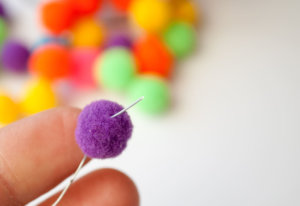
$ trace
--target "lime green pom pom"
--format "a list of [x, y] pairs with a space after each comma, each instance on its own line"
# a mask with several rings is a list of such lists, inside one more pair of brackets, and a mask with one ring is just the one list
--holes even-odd
[[0, 18], [0, 45], [2, 45], [6, 37], [7, 33], [7, 29], [6, 24], [3, 18]]
[[126, 89], [129, 84], [132, 80], [134, 76], [136, 71], [136, 67], [134, 59], [131, 53], [127, 49], [119, 47], [115, 47], [106, 51], [96, 60], [95, 71], [96, 78], [100, 84], [107, 88], [117, 90], [122, 90]]
[[163, 36], [164, 41], [168, 47], [175, 57], [180, 58], [182, 58], [192, 52], [196, 43], [196, 39], [195, 32], [192, 26], [187, 23], [181, 22], [176, 22], [172, 24], [171, 24], [164, 33]]
[[148, 113], [157, 114], [166, 111], [169, 105], [170, 101], [169, 89], [166, 82], [161, 78], [154, 76], [142, 76], [137, 78], [132, 82], [132, 83], [129, 89], [129, 94], [131, 101], [133, 101], [141, 97], [142, 96], [144, 96], [144, 100], [136, 106], [139, 107], [144, 111]]

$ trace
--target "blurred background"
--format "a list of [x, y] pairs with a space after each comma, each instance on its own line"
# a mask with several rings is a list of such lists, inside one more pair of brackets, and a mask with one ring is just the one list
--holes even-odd
[[[262, 205], [300, 205], [300, 176], [300, 109], [299, 82], [300, 72], [300, 29], [299, 18], [300, 2], [295, 0], [280, 0], [246, 1], [194, 0], [203, 17], [203, 25], [197, 30], [197, 47], [195, 52], [176, 65], [176, 74], [170, 83], [171, 99], [171, 107], [165, 114], [157, 116], [146, 115], [134, 109], [129, 110], [135, 126], [133, 136], [126, 150], [120, 157], [110, 160], [94, 160], [82, 170], [81, 176], [96, 168], [112, 167], [127, 173], [135, 182], [141, 195], [141, 205], [147, 206], [160, 205], [207, 205], [212, 206], [223, 205]], [[36, 11], [39, 1], [31, 0], [2, 0], [7, 8], [13, 21], [10, 35], [32, 45], [42, 34]], [[80, 93], [74, 96], [69, 104], [73, 106], [82, 107], [96, 99], [111, 99], [123, 104], [127, 103], [123, 95], [107, 91], [90, 91]], [[18, 95], [27, 77], [3, 73], [0, 78], [0, 86], [13, 95]], [[28, 205], [36, 205], [40, 199]], [[60, 185], [55, 191], [64, 187]]]

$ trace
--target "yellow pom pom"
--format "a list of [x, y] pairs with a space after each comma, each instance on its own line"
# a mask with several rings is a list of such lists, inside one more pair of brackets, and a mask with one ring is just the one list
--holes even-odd
[[76, 47], [95, 47], [99, 48], [102, 45], [104, 37], [103, 29], [102, 28], [98, 22], [91, 18], [85, 18], [80, 20], [79, 20], [73, 29], [73, 45]]
[[174, 3], [174, 15], [175, 19], [184, 21], [192, 24], [196, 24], [197, 22], [197, 14], [196, 7], [192, 2], [188, 1], [176, 1], [178, 2]]
[[4, 94], [0, 94], [0, 124], [5, 125], [11, 123], [15, 121], [19, 118], [19, 110], [18, 106], [11, 98]]
[[55, 107], [57, 104], [56, 96], [55, 96], [54, 92], [51, 87], [50, 83], [45, 80], [38, 80], [30, 83], [25, 93], [24, 99], [23, 100], [21, 104], [24, 114], [29, 115], [37, 113]]
[[149, 32], [155, 33], [159, 32], [165, 28], [169, 22], [170, 21], [171, 13], [170, 5], [165, 1], [161, 0], [135, 0], [132, 4], [130, 11], [133, 19], [140, 27]]

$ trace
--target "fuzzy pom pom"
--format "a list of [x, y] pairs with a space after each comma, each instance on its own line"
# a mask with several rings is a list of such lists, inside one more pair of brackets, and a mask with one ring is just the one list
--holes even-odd
[[102, 4], [102, 0], [69, 0], [72, 5], [72, 7], [74, 11], [74, 13], [81, 16], [82, 15], [88, 15], [93, 14], [99, 10]]
[[190, 1], [178, 1], [173, 3], [174, 11], [174, 16], [176, 20], [180, 20], [188, 23], [195, 24], [197, 23], [197, 14], [196, 5], [194, 5], [194, 3]]
[[131, 100], [137, 99], [137, 98], [141, 96], [145, 96], [145, 100], [138, 105], [136, 106], [138, 107], [145, 112], [151, 114], [159, 114], [165, 112], [168, 108], [170, 104], [170, 97], [169, 86], [168, 88], [167, 83], [164, 79], [154, 75], [142, 75], [144, 76], [140, 76], [133, 81], [128, 91], [129, 96]]
[[124, 35], [116, 35], [111, 38], [110, 38], [106, 44], [106, 48], [115, 47], [119, 47], [117, 46], [124, 47], [130, 49], [131, 49], [132, 45], [131, 39], [128, 36]]
[[70, 73], [71, 67], [71, 62], [70, 55], [68, 49], [60, 45], [53, 44], [49, 44], [39, 48], [34, 51], [29, 60], [29, 68], [32, 72], [37, 74], [41, 77], [51, 81], [56, 80], [60, 78], [66, 77]]
[[15, 121], [19, 118], [19, 108], [17, 104], [8, 96], [5, 94], [0, 93], [0, 124], [5, 125], [11, 123]]
[[91, 18], [84, 18], [80, 20], [74, 25], [74, 26], [72, 30], [73, 31], [72, 35], [73, 39], [72, 40], [73, 46], [78, 47], [93, 47], [98, 48], [102, 45], [104, 38], [104, 32], [102, 26], [95, 19]]
[[136, 0], [132, 2], [132, 4], [130, 10], [132, 17], [132, 18], [137, 25], [148, 32], [152, 33], [156, 33], [162, 31], [168, 24], [170, 20], [171, 16], [171, 9], [169, 3], [165, 1], [157, 0]]
[[132, 1], [133, 0], [112, 0], [112, 2], [115, 8], [119, 11], [123, 12], [127, 12]]
[[77, 87], [82, 89], [95, 88], [97, 84], [96, 83], [93, 76], [93, 65], [100, 52], [98, 49], [88, 48], [76, 48], [72, 50], [71, 51], [71, 62], [72, 66], [70, 78], [73, 85]]
[[101, 85], [108, 89], [112, 89], [121, 91], [125, 89], [130, 83], [133, 79], [136, 71], [136, 67], [134, 59], [131, 53], [126, 49], [122, 47], [114, 47], [103, 52], [101, 56], [96, 59], [95, 66], [95, 77]]
[[196, 39], [195, 30], [190, 24], [183, 22], [174, 22], [167, 28], [163, 35], [164, 42], [176, 58], [182, 58], [186, 56], [192, 52], [196, 44]]
[[103, 100], [94, 102], [84, 108], [80, 115], [79, 115], [77, 127], [75, 132], [76, 140], [79, 146], [84, 153], [86, 155], [92, 158], [100, 158], [102, 159], [115, 157], [119, 155], [126, 147], [128, 139], [131, 137], [133, 126], [131, 121], [129, 115], [125, 112], [113, 118], [110, 117], [117, 113], [123, 109], [123, 107], [116, 103], [110, 101]]
[[145, 35], [147, 36], [141, 38], [135, 42], [133, 49], [135, 57], [136, 60], [138, 65], [138, 69], [140, 73], [153, 73], [165, 78], [171, 77], [170, 76], [172, 71], [173, 62], [173, 58], [171, 53], [160, 39], [154, 35]]
[[7, 14], [2, 2], [0, 2], [0, 17], [7, 18]]
[[29, 49], [23, 44], [17, 41], [11, 40], [5, 42], [2, 49], [1, 56], [2, 65], [7, 69], [16, 72], [23, 72], [26, 70], [27, 64], [28, 59], [30, 54]]
[[59, 34], [68, 29], [72, 24], [74, 20], [74, 16], [71, 4], [67, 1], [61, 0], [55, 0], [46, 3], [42, 6], [41, 11], [41, 20], [43, 24], [51, 33], [55, 34]]
[[1, 45], [4, 41], [7, 35], [7, 26], [4, 19], [0, 17], [0, 47]]
[[29, 115], [44, 111], [45, 110], [50, 109], [56, 106], [57, 104], [57, 99], [53, 89], [52, 89], [51, 85], [48, 81], [39, 79], [41, 80], [33, 80], [28, 83], [28, 85], [25, 90], [23, 99], [21, 102], [21, 106], [22, 110], [25, 115]]

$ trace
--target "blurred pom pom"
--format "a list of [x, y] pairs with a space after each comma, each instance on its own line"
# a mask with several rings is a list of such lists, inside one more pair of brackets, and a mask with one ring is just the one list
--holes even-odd
[[168, 24], [171, 17], [171, 10], [169, 5], [167, 2], [159, 0], [134, 0], [131, 6], [130, 11], [133, 19], [137, 24], [139, 26], [145, 30], [152, 33], [156, 33], [162, 31], [167, 25]]
[[102, 5], [102, 1], [104, 0], [69, 0], [72, 6], [74, 13], [81, 16], [82, 15], [88, 15], [93, 14], [99, 10]]
[[30, 54], [29, 50], [23, 43], [13, 40], [9, 40], [4, 43], [1, 53], [1, 61], [4, 68], [5, 69], [15, 72], [22, 72], [26, 71], [27, 66], [27, 62]]
[[73, 38], [72, 37], [73, 45], [73, 46], [78, 47], [92, 47], [99, 48], [102, 44], [104, 39], [104, 35], [103, 30], [100, 24], [95, 20], [91, 18], [86, 18], [79, 20], [74, 26], [72, 32]]
[[108, 89], [123, 90], [127, 87], [132, 80], [134, 76], [136, 71], [136, 67], [134, 59], [130, 51], [124, 48], [120, 47], [114, 47], [103, 52], [101, 56], [96, 60], [95, 67], [95, 72], [96, 78], [101, 85]]
[[50, 31], [52, 33], [57, 35], [70, 28], [70, 27], [73, 23], [75, 19], [73, 12], [71, 3], [69, 1], [63, 0], [54, 0], [48, 2], [43, 5], [42, 4], [41, 13], [41, 20], [46, 29]]
[[5, 125], [11, 123], [15, 121], [19, 118], [20, 114], [20, 110], [17, 104], [8, 96], [6, 94], [0, 93], [0, 124]]
[[30, 82], [24, 93], [24, 97], [21, 103], [23, 113], [26, 115], [29, 115], [44, 111], [45, 110], [50, 109], [56, 106], [57, 104], [57, 100], [54, 92], [49, 82], [45, 80], [40, 79], [38, 80], [34, 80]]
[[144, 112], [152, 114], [158, 114], [164, 112], [168, 109], [170, 102], [170, 98], [169, 89], [165, 80], [159, 77], [152, 75], [144, 75], [135, 79], [132, 83], [128, 91], [130, 99], [132, 100], [136, 99], [141, 96], [145, 96], [145, 99], [136, 107], [140, 107]]
[[192, 26], [186, 23], [182, 22], [176, 22], [172, 24], [171, 24], [163, 34], [164, 40], [167, 46], [173, 54], [174, 56], [178, 58], [182, 58], [186, 56], [192, 52], [195, 46], [196, 42], [195, 30]]
[[197, 14], [196, 5], [195, 5], [190, 1], [186, 1], [187, 0], [183, 1], [179, 1], [174, 3], [174, 16], [176, 20], [183, 21], [192, 24], [196, 24], [197, 22]]
[[7, 14], [4, 6], [2, 2], [0, 2], [0, 17], [1, 17], [5, 19], [7, 18]]
[[115, 8], [119, 11], [124, 12], [128, 11], [130, 5], [132, 1], [133, 0], [112, 0], [112, 2]]
[[7, 27], [4, 19], [0, 17], [0, 46], [2, 46], [3, 42], [4, 42], [7, 35]]
[[70, 73], [71, 67], [70, 55], [68, 50], [64, 47], [57, 44], [49, 44], [39, 48], [33, 52], [29, 60], [29, 69], [34, 73], [41, 77], [53, 81], [51, 80], [56, 80], [60, 78], [66, 77]]
[[71, 50], [71, 71], [70, 78], [72, 83], [78, 88], [84, 89], [95, 88], [96, 86], [96, 82], [94, 79], [93, 73], [93, 69], [94, 63], [100, 52], [98, 49], [80, 48], [75, 49]]
[[138, 71], [141, 73], [154, 73], [162, 77], [166, 78], [170, 77], [172, 70], [173, 62], [173, 58], [171, 53], [170, 52], [161, 40], [157, 37], [153, 35], [148, 35], [146, 36], [141, 38], [135, 42], [133, 49], [134, 53], [138, 66]]
[[124, 47], [130, 49], [131, 49], [132, 45], [131, 39], [126, 35], [124, 35], [118, 34], [120, 35], [115, 35], [110, 38], [106, 44], [106, 48], [116, 47], [120, 46], [118, 47]]

